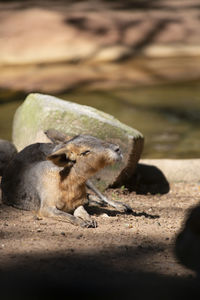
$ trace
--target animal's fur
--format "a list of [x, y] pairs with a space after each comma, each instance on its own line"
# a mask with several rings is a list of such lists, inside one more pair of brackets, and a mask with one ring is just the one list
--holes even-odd
[[2, 176], [5, 169], [10, 160], [16, 155], [17, 151], [17, 150], [14, 145], [10, 142], [5, 140], [0, 139], [0, 176]]
[[[96, 222], [92, 220], [83, 207], [88, 201], [86, 193], [86, 181], [100, 169], [121, 159], [121, 153], [118, 146], [110, 143], [105, 142], [94, 137], [85, 135], [79, 135], [70, 140], [57, 144], [46, 143], [48, 144], [39, 143], [28, 146], [16, 155], [5, 171], [2, 181], [2, 190], [3, 202], [21, 209], [37, 211], [38, 216], [53, 217], [60, 220], [72, 222], [74, 224], [89, 227], [96, 227]], [[127, 209], [126, 205], [118, 204]]]
[[[109, 199], [105, 196], [94, 186], [90, 180], [87, 180], [86, 185], [89, 189], [90, 189], [95, 193], [97, 197], [93, 196], [95, 195], [88, 194], [88, 199], [90, 202], [94, 202], [98, 204], [105, 205], [103, 204], [109, 205], [121, 211], [126, 212], [131, 212], [132, 210], [129, 206], [125, 204], [118, 201], [114, 201]], [[54, 129], [48, 129], [45, 133], [49, 139], [52, 143], [57, 144], [68, 141], [71, 137], [65, 134]]]

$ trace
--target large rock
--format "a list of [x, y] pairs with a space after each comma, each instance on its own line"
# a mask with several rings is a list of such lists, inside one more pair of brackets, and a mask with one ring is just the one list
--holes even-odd
[[68, 101], [64, 101], [52, 96], [39, 94], [30, 94], [16, 112], [14, 117], [13, 130], [13, 141], [19, 151], [31, 143], [40, 142], [49, 142], [44, 132], [48, 129], [54, 128], [64, 133], [69, 136], [73, 136], [79, 134], [89, 134], [108, 141], [119, 144], [123, 154], [123, 161], [102, 170], [95, 176], [94, 181], [99, 188], [103, 189], [111, 185], [121, 185], [134, 174], [138, 160], [139, 160], [143, 147], [143, 137], [141, 133], [134, 129], [123, 124], [112, 116], [91, 107], [81, 105]]

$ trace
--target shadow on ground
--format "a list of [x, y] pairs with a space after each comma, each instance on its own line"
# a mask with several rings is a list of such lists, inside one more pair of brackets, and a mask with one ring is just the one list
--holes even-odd
[[[180, 278], [176, 277], [164, 276], [146, 271], [141, 271], [134, 268], [138, 256], [134, 247], [129, 249], [117, 251], [113, 249], [113, 251], [103, 255], [100, 253], [77, 254], [73, 251], [69, 254], [63, 253], [53, 254], [46, 256], [41, 253], [18, 257], [17, 263], [1, 269], [0, 282], [1, 280], [1, 299], [43, 299], [48, 296], [52, 299], [60, 297], [63, 299], [71, 299], [77, 297], [81, 297], [81, 299], [159, 299], [194, 299], [193, 296], [200, 296], [199, 283], [196, 279]], [[120, 260], [124, 256], [128, 257], [130, 264], [129, 268], [124, 268], [118, 265], [117, 256]], [[141, 250], [140, 259], [145, 252]]]
[[149, 194], [165, 194], [169, 192], [170, 190], [170, 185], [167, 179], [162, 171], [158, 168], [156, 166], [139, 163], [138, 163], [136, 171], [133, 177], [128, 180], [125, 185], [128, 189], [130, 191], [134, 191], [138, 194], [144, 195]]

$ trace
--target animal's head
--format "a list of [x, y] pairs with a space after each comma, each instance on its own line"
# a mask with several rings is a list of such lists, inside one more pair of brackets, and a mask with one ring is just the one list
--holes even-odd
[[66, 142], [60, 144], [55, 147], [53, 152], [47, 158], [57, 165], [61, 167], [65, 167], [69, 166], [74, 168], [80, 174], [84, 174], [84, 176], [88, 178], [102, 168], [106, 166], [114, 163], [122, 159], [122, 155], [120, 149], [118, 145], [106, 142], [92, 136], [86, 135], [79, 135]]

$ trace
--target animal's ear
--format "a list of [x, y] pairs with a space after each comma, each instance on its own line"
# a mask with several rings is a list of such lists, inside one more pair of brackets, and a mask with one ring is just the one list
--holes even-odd
[[62, 148], [58, 150], [53, 152], [49, 155], [47, 156], [47, 160], [50, 160], [51, 161], [56, 165], [60, 167], [64, 167], [68, 165], [69, 163], [70, 165], [70, 161], [67, 155], [67, 151], [66, 148]]
[[[60, 167], [71, 166], [76, 163], [77, 154], [78, 154], [76, 150], [77, 150], [73, 145], [69, 144], [64, 144], [61, 146], [59, 145], [55, 147], [58, 149], [55, 149], [51, 154], [47, 156], [47, 159], [50, 160], [56, 165]], [[59, 147], [59, 150], [58, 148]]]
[[59, 144], [67, 141], [71, 139], [72, 138], [71, 136], [67, 136], [67, 135], [61, 132], [54, 129], [49, 129], [44, 132], [49, 139], [55, 144]]

